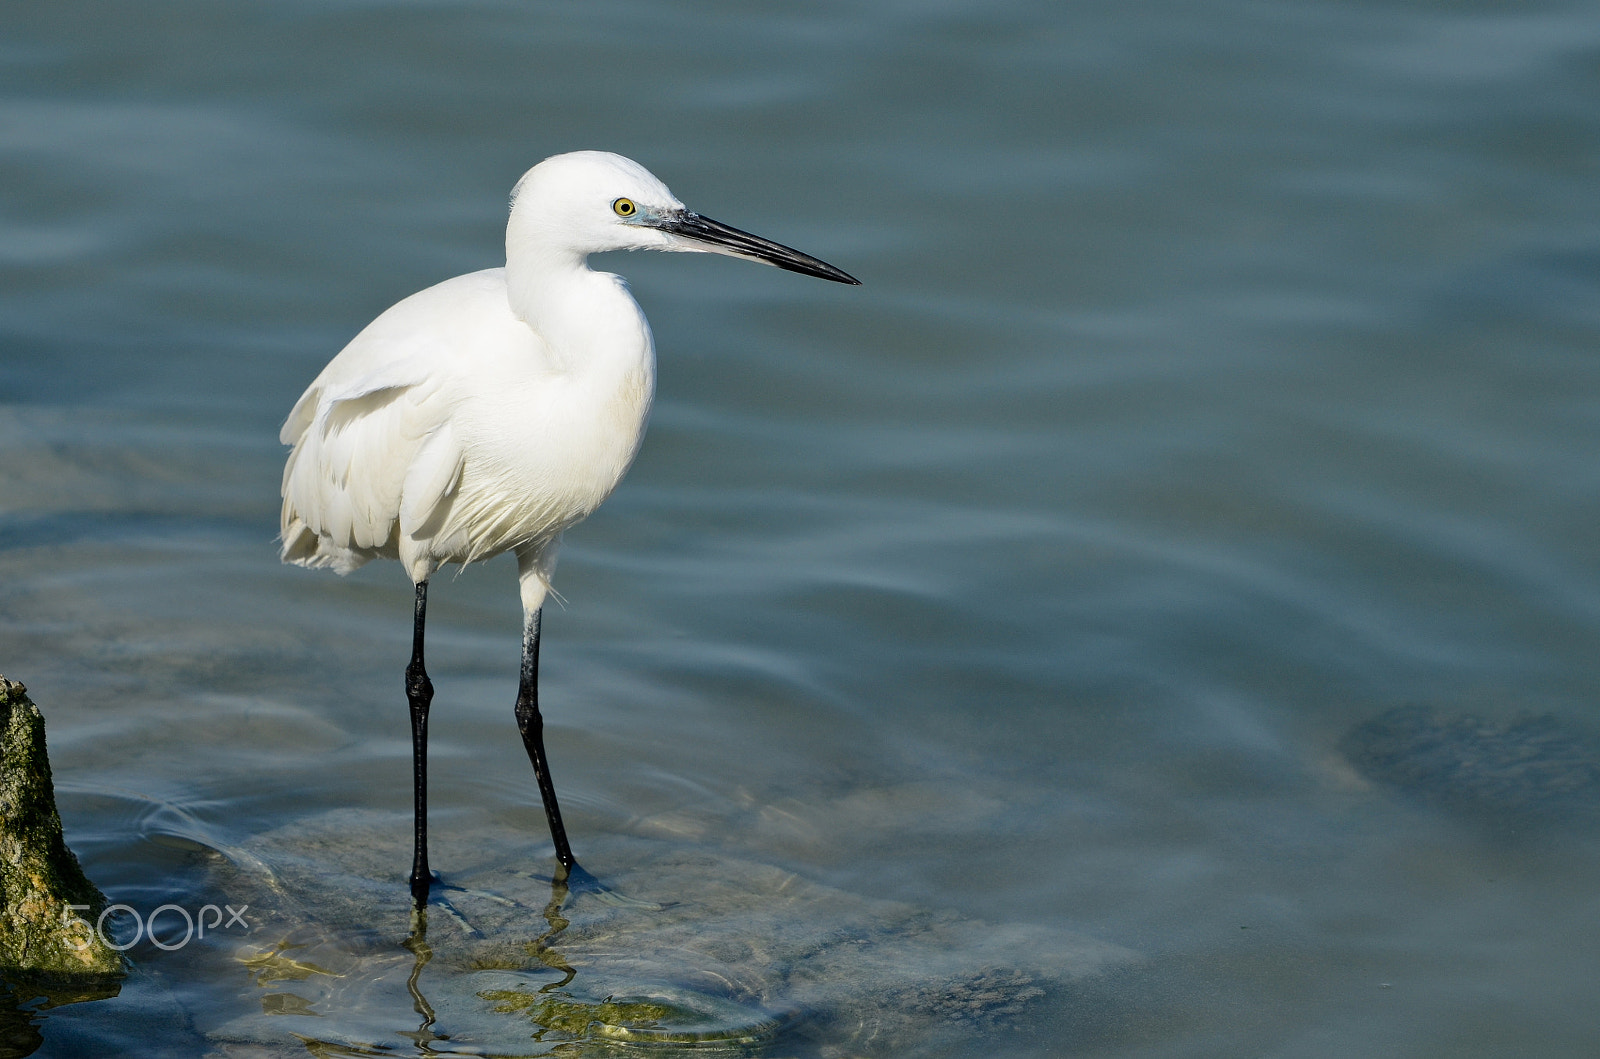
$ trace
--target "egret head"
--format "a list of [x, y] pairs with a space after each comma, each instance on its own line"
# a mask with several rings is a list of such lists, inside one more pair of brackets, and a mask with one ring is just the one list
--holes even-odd
[[692, 213], [657, 177], [633, 160], [608, 152], [584, 151], [552, 156], [529, 170], [514, 188], [507, 237], [508, 262], [520, 254], [539, 254], [579, 260], [594, 252], [633, 249], [717, 253], [757, 261], [804, 274], [851, 284], [859, 283], [845, 272], [803, 253]]

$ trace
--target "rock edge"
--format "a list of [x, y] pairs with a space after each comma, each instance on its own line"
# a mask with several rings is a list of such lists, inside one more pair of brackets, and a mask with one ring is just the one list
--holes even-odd
[[[120, 977], [124, 972], [123, 958], [89, 926], [105, 906], [105, 898], [84, 873], [78, 861], [64, 841], [46, 746], [44, 718], [21, 684], [0, 676], [0, 978], [38, 983], [80, 984]], [[68, 912], [68, 905], [88, 905], [86, 911]], [[72, 923], [71, 916], [80, 916], [86, 923]]]

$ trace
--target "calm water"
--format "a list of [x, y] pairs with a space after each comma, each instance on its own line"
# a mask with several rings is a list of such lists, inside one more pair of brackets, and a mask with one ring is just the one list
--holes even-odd
[[[1600, 197], [1600, 12], [1578, 3], [922, 4], [56, 3], [0, 15], [0, 672], [25, 682], [45, 712], [68, 839], [110, 898], [137, 908], [249, 901], [252, 926], [166, 953], [142, 941], [118, 998], [49, 1009], [23, 996], [9, 1035], [44, 1054], [613, 1054], [595, 1026], [653, 1018], [640, 1004], [695, 993], [710, 1035], [756, 1055], [1589, 1056], [1600, 1046], [1596, 698], [1600, 683]], [[854, 290], [725, 259], [610, 255], [653, 321], [662, 367], [651, 435], [627, 483], [567, 541], [544, 642], [547, 736], [575, 847], [590, 869], [655, 910], [572, 903], [564, 933], [543, 917], [552, 858], [512, 715], [519, 627], [513, 564], [502, 559], [435, 582], [430, 612], [435, 866], [462, 889], [409, 948], [404, 892], [409, 737], [401, 689], [411, 588], [393, 563], [343, 579], [276, 564], [277, 425], [319, 367], [388, 303], [450, 275], [499, 264], [507, 190], [540, 157], [587, 146], [637, 157], [695, 209], [820, 255], [866, 281]], [[1425, 707], [1434, 736], [1399, 734], [1385, 765], [1353, 748], [1351, 734], [1400, 706]], [[493, 970], [482, 950], [544, 933], [577, 972]], [[715, 942], [731, 982], [721, 993], [683, 975]], [[1528, 715], [1555, 735], [1496, 758], [1471, 739], [1515, 743]]]

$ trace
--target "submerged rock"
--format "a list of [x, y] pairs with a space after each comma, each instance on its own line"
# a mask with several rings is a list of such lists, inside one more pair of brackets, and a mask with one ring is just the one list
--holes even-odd
[[1499, 722], [1422, 706], [1395, 708], [1355, 728], [1341, 741], [1340, 750], [1355, 767], [1371, 779], [1440, 807], [1486, 816], [1557, 819], [1573, 819], [1600, 815], [1600, 748], [1593, 736], [1553, 715], [1527, 715]]
[[409, 861], [408, 830], [398, 816], [351, 810], [332, 812], [274, 832], [234, 852], [214, 882], [230, 895], [250, 895], [251, 941], [238, 952], [261, 1003], [261, 1013], [234, 1020], [211, 1034], [226, 1056], [392, 1047], [398, 1036], [437, 1051], [610, 1056], [640, 1045], [713, 1054], [904, 1055], [961, 1040], [971, 1047], [1027, 1022], [1042, 1004], [1083, 978], [1126, 966], [1138, 958], [1127, 949], [1044, 926], [995, 926], [966, 916], [864, 897], [812, 882], [781, 868], [712, 852], [630, 842], [624, 850], [591, 850], [615, 893], [575, 892], [537, 873], [547, 855], [521, 831], [438, 837], [435, 861], [456, 866], [424, 916], [412, 916], [402, 876]]
[[83, 872], [74, 854], [66, 847], [55, 802], [42, 716], [22, 685], [0, 676], [0, 977], [12, 981], [72, 987], [110, 988], [123, 971], [122, 957], [86, 924], [94, 921], [106, 901]]

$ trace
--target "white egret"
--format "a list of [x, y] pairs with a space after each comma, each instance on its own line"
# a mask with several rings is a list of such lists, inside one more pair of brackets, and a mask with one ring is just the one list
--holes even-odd
[[615, 154], [585, 151], [550, 157], [529, 170], [514, 188], [507, 229], [505, 266], [456, 277], [406, 298], [377, 317], [324, 368], [291, 410], [279, 437], [291, 450], [282, 480], [281, 555], [284, 561], [347, 573], [375, 558], [398, 559], [415, 585], [413, 654], [404, 674], [413, 734], [415, 849], [409, 886], [419, 906], [426, 902], [430, 881], [426, 832], [426, 741], [432, 687], [423, 663], [427, 580], [442, 564], [481, 561], [510, 550], [517, 556], [524, 621], [522, 662], [515, 716], [536, 776], [562, 874], [578, 870], [567, 841], [543, 745], [537, 678], [541, 617], [562, 533], [594, 511], [619, 483], [640, 447], [653, 394], [656, 359], [649, 324], [620, 277], [588, 268], [588, 254], [621, 249], [709, 252], [735, 256], [842, 283], [859, 281], [814, 257], [696, 215], [641, 165]]

